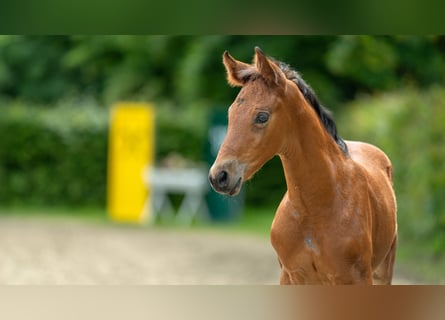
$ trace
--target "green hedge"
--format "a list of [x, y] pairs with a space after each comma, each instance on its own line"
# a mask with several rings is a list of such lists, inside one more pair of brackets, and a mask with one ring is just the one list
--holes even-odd
[[[109, 119], [108, 109], [97, 106], [95, 102], [65, 102], [55, 107], [29, 106], [20, 102], [6, 103], [2, 102], [0, 106], [2, 113], [0, 121], [0, 205], [28, 204], [41, 205], [90, 205], [105, 206], [106, 192], [107, 151]], [[199, 111], [201, 106], [181, 109], [167, 105], [160, 105], [156, 111], [156, 158], [158, 162], [172, 153], [176, 153], [189, 160], [200, 162], [202, 158], [205, 128], [205, 115]]]
[[199, 104], [182, 107], [163, 102], [159, 102], [156, 106], [156, 160], [158, 163], [173, 153], [178, 154], [185, 160], [198, 164], [204, 161], [204, 146], [208, 127], [207, 116], [209, 109], [207, 106], [203, 106]]
[[88, 105], [75, 107], [67, 106], [48, 109], [40, 107], [36, 108], [16, 104], [11, 106], [2, 106], [2, 115], [0, 119], [0, 192], [0, 201], [1, 205], [16, 204], [58, 204], [81, 205], [100, 204], [105, 203], [105, 189], [108, 121], [108, 114], [105, 110]]

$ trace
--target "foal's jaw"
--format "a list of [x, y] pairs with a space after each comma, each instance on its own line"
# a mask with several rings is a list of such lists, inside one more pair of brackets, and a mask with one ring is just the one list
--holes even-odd
[[209, 174], [209, 181], [212, 187], [216, 192], [227, 195], [233, 196], [237, 195], [240, 191], [243, 182], [243, 178], [246, 165], [238, 162], [237, 160], [228, 160], [221, 163], [216, 162], [211, 168]]

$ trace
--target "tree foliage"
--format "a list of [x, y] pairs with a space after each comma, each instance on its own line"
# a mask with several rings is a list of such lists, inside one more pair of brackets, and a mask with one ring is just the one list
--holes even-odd
[[152, 100], [168, 100], [182, 106], [199, 101], [210, 103], [228, 103], [235, 92], [226, 85], [221, 60], [222, 52], [227, 49], [237, 58], [244, 61], [251, 61], [254, 46], [260, 46], [267, 53], [294, 66], [314, 88], [326, 105], [336, 108], [341, 103], [355, 97], [357, 93], [396, 89], [406, 85], [425, 86], [445, 81], [444, 63], [445, 37], [392, 36], [169, 36], [0, 36], [0, 96], [9, 99], [20, 99], [40, 103], [51, 104], [66, 97], [88, 96], [107, 106], [117, 100], [127, 99]]
[[[333, 110], [335, 116], [346, 114], [358, 107], [346, 104], [363, 96], [381, 96], [383, 92], [399, 91], [407, 87], [424, 90], [445, 84], [445, 36], [234, 36], [224, 35], [202, 36], [146, 36], [0, 36], [0, 98], [2, 141], [0, 170], [3, 180], [17, 187], [29, 183], [23, 178], [11, 178], [11, 166], [25, 163], [55, 161], [68, 152], [62, 148], [54, 147], [57, 152], [53, 153], [50, 144], [67, 143], [58, 134], [66, 129], [78, 138], [85, 135], [75, 130], [68, 130], [72, 124], [72, 117], [56, 116], [44, 125], [59, 126], [56, 137], [48, 136], [55, 132], [35, 128], [40, 121], [24, 117], [23, 123], [13, 122], [7, 114], [6, 108], [15, 103], [34, 109], [56, 108], [64, 104], [83, 115], [84, 100], [95, 106], [94, 110], [106, 110], [117, 100], [140, 100], [153, 102], [158, 110], [158, 140], [157, 157], [162, 158], [174, 151], [196, 161], [202, 158], [203, 145], [206, 138], [206, 119], [213, 108], [227, 108], [239, 90], [227, 85], [220, 55], [227, 49], [237, 59], [248, 62], [252, 59], [254, 46], [259, 46], [268, 54], [293, 66], [313, 88], [324, 105]], [[271, 161], [247, 188], [247, 200], [256, 205], [276, 205], [283, 192], [282, 170], [278, 161]], [[414, 120], [391, 116], [391, 122], [373, 121], [374, 129], [384, 135], [386, 127], [396, 128], [405, 121], [408, 128], [417, 128]], [[429, 156], [422, 159], [420, 167], [444, 162], [435, 139], [429, 145]], [[442, 185], [430, 171], [426, 177], [436, 193]], [[102, 132], [99, 150], [105, 150], [107, 136]], [[82, 160], [93, 163], [96, 159], [91, 159], [79, 148]], [[93, 128], [103, 128], [98, 123], [86, 121]], [[391, 106], [381, 107], [382, 113], [391, 112]], [[96, 172], [105, 172], [106, 163], [103, 158], [102, 168]], [[341, 133], [349, 124], [345, 123], [339, 127]], [[425, 103], [424, 108], [430, 112], [433, 107]], [[68, 165], [64, 170], [77, 170]], [[63, 202], [64, 195], [57, 197]], [[437, 130], [433, 136], [441, 135]], [[52, 176], [58, 179], [62, 174]], [[15, 129], [9, 127], [14, 123]]]

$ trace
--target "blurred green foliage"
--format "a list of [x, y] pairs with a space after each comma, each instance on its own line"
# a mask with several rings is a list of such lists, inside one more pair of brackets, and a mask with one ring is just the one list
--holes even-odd
[[202, 106], [191, 106], [188, 108], [179, 109], [172, 105], [164, 104], [162, 105], [157, 105], [156, 116], [156, 135], [155, 158], [158, 163], [173, 155], [183, 158], [182, 160], [190, 162], [195, 165], [200, 165], [204, 163], [203, 154], [205, 141], [207, 134], [208, 125], [206, 121], [207, 119], [203, 110]]
[[224, 71], [221, 61], [222, 52], [227, 49], [237, 58], [243, 61], [251, 61], [254, 46], [261, 46], [266, 53], [295, 67], [314, 88], [326, 105], [336, 108], [339, 104], [354, 97], [359, 92], [372, 92], [376, 90], [392, 90], [406, 85], [427, 86], [437, 82], [443, 83], [445, 78], [445, 63], [443, 57], [445, 50], [445, 36], [422, 37], [418, 36], [233, 36], [225, 35], [203, 36], [0, 36], [0, 98], [19, 99], [38, 103], [51, 104], [61, 99], [82, 96], [97, 100], [99, 104], [108, 106], [117, 100], [127, 99], [138, 100], [167, 100], [183, 108], [198, 101], [206, 104], [229, 103], [236, 93], [224, 81]]
[[[108, 108], [117, 100], [153, 101], [157, 115], [157, 140], [156, 153], [158, 161], [174, 152], [194, 161], [202, 160], [209, 114], [214, 108], [225, 109], [240, 90], [227, 85], [220, 55], [227, 49], [237, 59], [248, 62], [252, 59], [254, 46], [259, 46], [268, 54], [293, 66], [313, 88], [324, 105], [334, 111], [340, 134], [346, 138], [374, 142], [386, 151], [394, 163], [397, 195], [399, 200], [399, 219], [405, 233], [417, 239], [429, 239], [436, 254], [444, 247], [444, 204], [443, 149], [444, 97], [441, 89], [445, 84], [445, 36], [440, 36], [175, 36], [0, 36], [0, 202], [5, 204], [18, 202], [103, 205], [105, 195]], [[246, 186], [246, 204], [253, 206], [277, 206], [286, 188], [280, 161], [273, 159]]]
[[30, 108], [18, 102], [11, 105], [1, 107], [0, 128], [0, 188], [0, 203], [5, 204], [73, 204], [94, 205], [105, 202], [106, 156], [108, 120], [107, 114], [104, 109], [99, 109], [93, 105], [86, 104], [73, 106], [68, 103], [54, 108], [41, 107], [37, 108]]
[[324, 1], [316, 2], [307, 0], [293, 1], [257, 1], [255, 5], [233, 0], [217, 3], [200, 0], [190, 2], [150, 1], [110, 1], [98, 0], [93, 2], [84, 0], [69, 3], [53, 0], [45, 0], [38, 3], [31, 1], [18, 2], [12, 1], [4, 1], [0, 15], [0, 23], [3, 33], [18, 34], [54, 34], [55, 30], [58, 34], [161, 34], [165, 33], [200, 34], [234, 33], [239, 34], [340, 34], [349, 33], [361, 34], [365, 33], [380, 34], [392, 33], [407, 34], [411, 33], [420, 34], [444, 33], [442, 10], [444, 6], [440, 0], [417, 1], [408, 3], [398, 0], [389, 2], [380, 0], [369, 2]]
[[[5, 106], [1, 106], [0, 129], [0, 186], [0, 204], [5, 205], [61, 205], [82, 206], [86, 205], [105, 206], [109, 109], [97, 106], [94, 101], [70, 101], [66, 100], [51, 108], [43, 106], [27, 105], [20, 102], [12, 102]], [[160, 137], [156, 144], [156, 159], [162, 159], [179, 150], [182, 156], [197, 163], [202, 161], [202, 149], [205, 125], [204, 119], [196, 120], [193, 108], [178, 111], [169, 106], [164, 105], [157, 114], [156, 135]], [[190, 127], [192, 121], [196, 124]]]

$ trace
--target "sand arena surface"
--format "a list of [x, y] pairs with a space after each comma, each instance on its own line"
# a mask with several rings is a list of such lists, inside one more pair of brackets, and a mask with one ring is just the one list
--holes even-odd
[[[242, 284], [278, 284], [280, 271], [275, 253], [267, 237], [205, 230], [178, 230], [99, 223], [62, 219], [41, 219], [24, 217], [0, 216], [0, 284], [55, 285], [105, 285], [112, 284], [131, 285], [200, 284], [204, 285], [215, 284], [233, 285]], [[396, 277], [394, 284], [408, 283], [406, 280]]]

